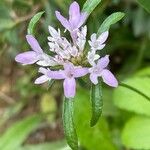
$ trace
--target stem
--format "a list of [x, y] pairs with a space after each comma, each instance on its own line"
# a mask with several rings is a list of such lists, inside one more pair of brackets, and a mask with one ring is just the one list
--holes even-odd
[[144, 93], [133, 87], [124, 83], [119, 83], [120, 86], [127, 88], [137, 93], [142, 96], [149, 101], [150, 101], [150, 97], [144, 94]]

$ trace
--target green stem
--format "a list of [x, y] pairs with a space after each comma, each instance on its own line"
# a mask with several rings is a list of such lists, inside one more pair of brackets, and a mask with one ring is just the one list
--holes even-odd
[[146, 95], [137, 89], [131, 86], [124, 83], [120, 83], [119, 85], [123, 87], [127, 88], [137, 93], [142, 96], [149, 101], [150, 101], [150, 97]]

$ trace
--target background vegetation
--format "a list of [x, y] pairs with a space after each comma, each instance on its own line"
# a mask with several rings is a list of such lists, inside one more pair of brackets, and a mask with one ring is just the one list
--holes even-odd
[[[118, 11], [124, 12], [126, 15], [122, 21], [112, 26], [107, 44], [104, 52], [111, 55], [110, 69], [116, 74], [119, 81], [128, 85], [129, 87], [120, 86], [115, 90], [103, 85], [103, 97], [104, 103], [103, 114], [100, 120], [96, 126], [91, 129], [89, 122], [91, 115], [91, 109], [89, 97], [89, 89], [83, 85], [78, 85], [78, 91], [75, 100], [75, 122], [82, 150], [113, 150], [150, 149], [150, 61], [150, 4], [149, 0], [103, 0], [94, 11], [89, 18], [87, 22], [88, 26], [88, 35], [97, 31], [103, 20], [112, 13]], [[39, 86], [32, 84], [38, 74], [35, 66], [21, 66], [14, 61], [14, 57], [20, 52], [28, 50], [28, 46], [25, 38], [29, 21], [33, 15], [40, 11], [46, 11], [39, 23], [36, 29], [35, 34], [38, 40], [44, 49], [48, 50], [47, 38], [48, 34], [48, 24], [57, 28], [62, 27], [56, 19], [53, 11], [60, 10], [66, 15], [68, 11], [68, 7], [72, 1], [68, 0], [0, 0], [0, 150], [69, 150], [64, 139], [61, 117], [62, 105], [62, 86], [56, 82], [48, 89], [46, 85]], [[85, 0], [77, 0], [83, 7]]]

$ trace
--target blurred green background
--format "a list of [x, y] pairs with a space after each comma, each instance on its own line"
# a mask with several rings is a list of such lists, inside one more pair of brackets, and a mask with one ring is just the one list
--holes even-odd
[[[110, 64], [110, 69], [117, 77], [119, 81], [126, 84], [134, 89], [119, 86], [116, 90], [103, 85], [103, 95], [104, 105], [102, 117], [96, 126], [91, 129], [89, 121], [91, 116], [91, 108], [89, 96], [89, 89], [83, 85], [78, 85], [77, 94], [75, 98], [75, 122], [81, 146], [81, 150], [115, 150], [150, 149], [150, 61], [150, 1], [146, 0], [143, 7], [144, 0], [103, 0], [90, 16], [87, 21], [88, 31], [88, 38], [93, 32], [97, 32], [100, 25], [104, 20], [108, 16], [112, 13], [118, 11], [124, 12], [126, 15], [120, 22], [112, 26], [110, 30], [110, 35], [104, 50], [104, 54], [110, 54], [111, 63]], [[55, 10], [59, 10], [66, 15], [68, 14], [68, 8], [72, 0], [0, 0], [0, 150], [69, 150], [64, 137], [61, 118], [62, 104], [62, 86], [59, 82], [55, 82], [49, 90], [47, 85], [38, 86], [33, 84], [35, 79], [38, 75], [37, 66], [21, 66], [14, 61], [15, 55], [29, 49], [25, 37], [27, 33], [27, 27], [30, 20], [36, 13], [43, 10], [46, 12], [38, 24], [36, 30], [35, 35], [44, 50], [48, 50], [47, 38], [48, 34], [48, 25], [58, 28], [63, 28], [56, 19], [54, 14]], [[81, 7], [86, 0], [78, 0]]]

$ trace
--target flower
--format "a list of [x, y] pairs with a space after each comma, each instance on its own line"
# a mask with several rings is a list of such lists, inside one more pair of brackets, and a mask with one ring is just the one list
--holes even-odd
[[103, 49], [105, 46], [104, 42], [107, 40], [108, 36], [108, 31], [107, 31], [103, 33], [97, 38], [97, 34], [95, 33], [91, 35], [91, 41], [90, 39], [89, 43], [91, 47], [91, 50], [95, 50], [94, 51]]
[[105, 68], [108, 66], [109, 62], [109, 57], [107, 54], [106, 56], [101, 58], [101, 59], [98, 60], [97, 64], [96, 64], [91, 68], [89, 69], [90, 75], [90, 79], [92, 82], [92, 83], [96, 85], [97, 83], [98, 85], [98, 77], [102, 77], [103, 81], [110, 86], [115, 87], [119, 86], [118, 85], [118, 82], [112, 73], [107, 69]]
[[16, 61], [24, 65], [32, 64], [37, 63], [38, 65], [45, 66], [54, 66], [58, 64], [58, 63], [54, 61], [53, 57], [50, 56], [44, 53], [36, 39], [31, 35], [26, 35], [27, 42], [28, 42], [32, 49], [31, 51], [28, 51], [17, 55], [15, 58]]
[[80, 8], [79, 4], [75, 1], [70, 5], [69, 12], [69, 19], [67, 19], [61, 15], [62, 14], [58, 11], [55, 12], [57, 18], [65, 28], [69, 31], [70, 31], [71, 34], [73, 39], [75, 40], [77, 35], [77, 31], [84, 23], [87, 17], [87, 14], [85, 13], [80, 12]]
[[[72, 39], [67, 39], [61, 35], [60, 29], [57, 30], [50, 26], [49, 25], [49, 30], [50, 36], [48, 36], [48, 41], [49, 49], [53, 55], [51, 56], [45, 53], [40, 46], [37, 40], [31, 35], [26, 35], [27, 41], [31, 47], [32, 50], [19, 54], [15, 58], [16, 61], [24, 65], [33, 64], [35, 63], [40, 66], [39, 71], [42, 75], [35, 80], [35, 84], [41, 84], [51, 80], [51, 79], [60, 80], [64, 80], [63, 83], [64, 93], [65, 97], [70, 98], [74, 98], [76, 91], [76, 80], [74, 79], [90, 74], [90, 79], [93, 84], [98, 84], [98, 77], [102, 77], [103, 81], [110, 86], [114, 87], [118, 87], [118, 82], [112, 73], [106, 68], [109, 63], [109, 56], [107, 55], [104, 57], [100, 58], [100, 56], [96, 51], [101, 50], [105, 47], [105, 43], [108, 37], [108, 31], [104, 32], [98, 38], [96, 33], [92, 34], [90, 39], [88, 42], [90, 46], [90, 50], [88, 52], [85, 50], [85, 46], [87, 39], [86, 40], [87, 32], [87, 26], [82, 26], [87, 18], [87, 14], [80, 12], [80, 8], [77, 2], [73, 2], [70, 6], [69, 11], [69, 18], [68, 20], [61, 15], [60, 12], [56, 11], [56, 17], [61, 23], [70, 33]], [[59, 70], [56, 68], [64, 68]], [[49, 68], [43, 68], [47, 66]]]
[[39, 72], [41, 72], [45, 75], [43, 75], [37, 79], [36, 79], [35, 83], [37, 84], [38, 82], [38, 84], [43, 83], [50, 79], [55, 79], [59, 80], [64, 79], [63, 85], [64, 89], [64, 94], [67, 98], [71, 98], [75, 96], [76, 89], [76, 85], [75, 78], [78, 78], [86, 75], [87, 73], [88, 75], [88, 68], [76, 67], [71, 63], [66, 63], [64, 66], [64, 70], [54, 71], [49, 70], [51, 69], [40, 68]]

